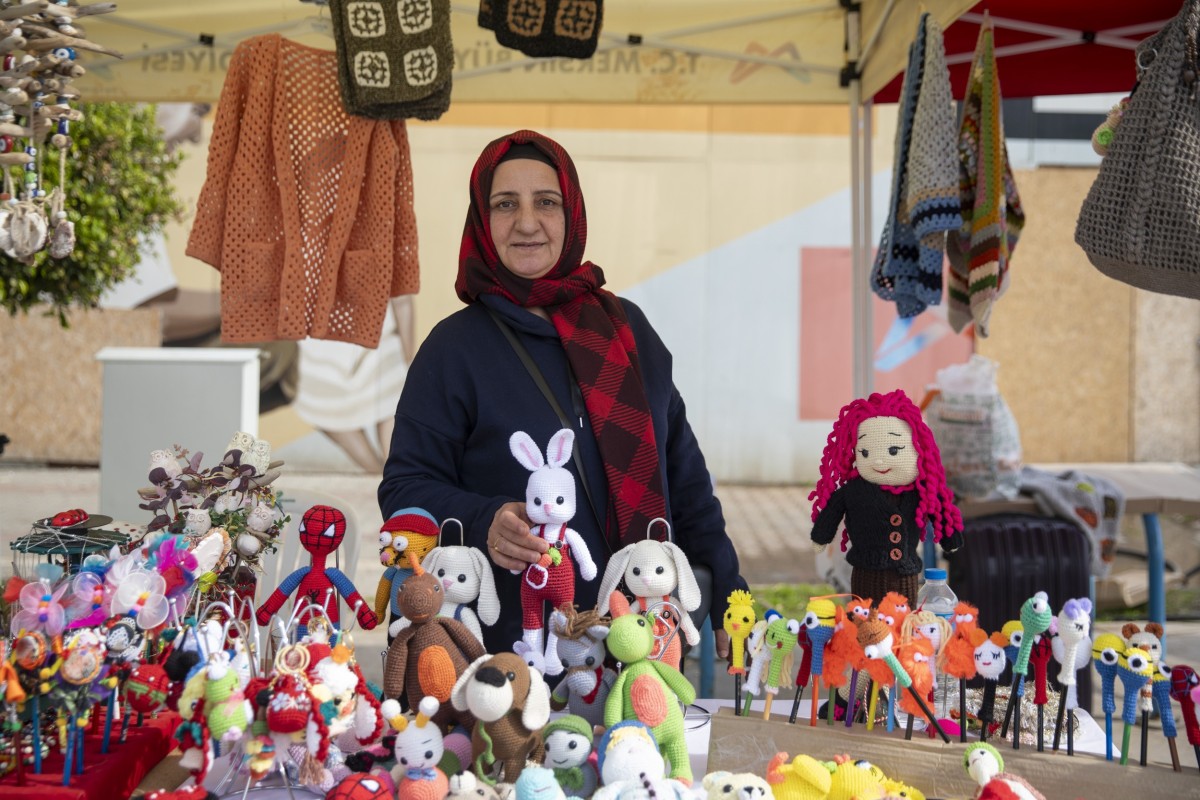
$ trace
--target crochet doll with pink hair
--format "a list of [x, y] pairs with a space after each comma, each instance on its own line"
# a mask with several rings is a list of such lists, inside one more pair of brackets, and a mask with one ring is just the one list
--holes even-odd
[[851, 593], [861, 597], [882, 597], [891, 590], [910, 598], [916, 598], [922, 563], [916, 544], [925, 538], [927, 524], [946, 553], [962, 546], [962, 520], [946, 482], [939, 449], [920, 412], [901, 389], [888, 393], [857, 399], [842, 408], [824, 449], [818, 484], [809, 499], [814, 500], [812, 541], [818, 548], [830, 544], [843, 520], [850, 547], [846, 560], [852, 566]]

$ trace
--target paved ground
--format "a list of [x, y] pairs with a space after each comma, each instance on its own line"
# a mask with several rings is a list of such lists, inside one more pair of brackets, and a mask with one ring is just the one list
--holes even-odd
[[[726, 513], [729, 533], [740, 555], [742, 573], [752, 585], [815, 581], [817, 575], [808, 539], [810, 506], [807, 500], [808, 487], [767, 487], [721, 486], [717, 489]], [[72, 507], [95, 509], [99, 495], [99, 475], [96, 469], [52, 469], [0, 465], [0, 552], [9, 553], [8, 543], [27, 532], [31, 521]], [[317, 491], [332, 497], [357, 520], [361, 547], [353, 579], [364, 595], [371, 597], [383, 569], [375, 558], [375, 534], [380, 519], [375, 497], [377, 480], [364, 475], [287, 473], [279, 482], [284, 494]], [[1182, 572], [1200, 563], [1200, 528], [1195, 520], [1172, 518], [1162, 520], [1168, 561]], [[1200, 622], [1170, 621], [1167, 662], [1200, 665]], [[360, 661], [371, 680], [380, 681], [382, 662], [373, 653], [382, 651], [385, 637], [381, 628], [356, 635]], [[1125, 526], [1126, 546], [1135, 551], [1143, 547], [1139, 520], [1130, 518]], [[1151, 737], [1151, 759], [1165, 762], [1167, 750], [1163, 736]], [[1144, 570], [1144, 565], [1135, 558], [1119, 558], [1115, 570]], [[729, 696], [733, 687], [719, 668], [715, 694]], [[1192, 756], [1184, 738], [1180, 751], [1188, 765]], [[1103, 623], [1098, 628], [1118, 632], [1121, 623]], [[12, 565], [5, 563], [0, 575], [10, 574]], [[688, 670], [694, 672], [698, 666], [693, 662]]]

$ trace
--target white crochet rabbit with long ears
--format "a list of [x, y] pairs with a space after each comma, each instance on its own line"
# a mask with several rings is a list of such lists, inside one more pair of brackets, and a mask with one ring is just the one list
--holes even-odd
[[568, 427], [555, 433], [548, 445], [545, 460], [537, 445], [527, 433], [520, 431], [514, 433], [509, 439], [510, 450], [519, 463], [531, 472], [526, 489], [526, 514], [531, 523], [531, 533], [548, 541], [550, 549], [538, 562], [528, 565], [523, 571], [513, 570], [514, 574], [521, 574], [521, 593], [523, 639], [535, 652], [544, 652], [543, 627], [543, 605], [549, 601], [552, 608], [574, 601], [575, 587], [574, 563], [578, 560], [580, 576], [589, 582], [597, 576], [597, 567], [580, 534], [568, 526], [576, 511], [576, 493], [575, 478], [564, 466], [571, 458], [575, 433]]
[[[644, 613], [658, 603], [668, 603], [690, 613], [701, 605], [701, 594], [689, 561], [683, 551], [672, 542], [647, 539], [628, 545], [610, 558], [600, 586], [598, 611], [603, 615], [609, 612], [609, 597], [622, 581], [635, 598], [630, 610]], [[688, 644], [694, 646], [699, 643], [699, 632], [687, 612], [679, 620], [669, 619], [656, 624], [656, 635], [661, 639], [670, 634], [665, 628], [676, 625], [680, 627]], [[651, 657], [665, 660], [678, 668], [680, 648], [668, 642], [666, 652], [660, 654], [659, 650], [664, 644], [660, 641]], [[665, 604], [659, 614], [670, 613]]]
[[[443, 602], [437, 616], [456, 619], [464, 624], [482, 644], [483, 639], [480, 622], [490, 626], [497, 622], [500, 612], [500, 605], [490, 564], [482, 551], [473, 547], [457, 545], [441, 545], [430, 550], [422, 560], [422, 567], [428, 573], [438, 578], [443, 588]], [[394, 622], [388, 633], [395, 635], [410, 623], [402, 617]], [[476, 610], [469, 607], [474, 601]]]

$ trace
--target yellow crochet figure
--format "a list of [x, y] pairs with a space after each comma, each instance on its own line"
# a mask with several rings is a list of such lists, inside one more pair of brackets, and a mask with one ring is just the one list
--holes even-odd
[[891, 779], [885, 779], [883, 783], [885, 791], [883, 800], [926, 800], [925, 795], [919, 790], [900, 781]]
[[437, 544], [439, 531], [436, 520], [426, 511], [416, 507], [403, 509], [394, 514], [382, 525], [379, 539], [380, 547], [380, 560], [385, 569], [377, 587], [375, 599], [375, 614], [380, 621], [384, 620], [384, 614], [390, 610], [389, 624], [401, 615], [397, 597], [400, 585], [414, 572], [408, 565], [408, 553], [413, 554], [419, 563]]
[[728, 606], [723, 619], [723, 629], [730, 636], [731, 662], [727, 673], [731, 675], [745, 675], [745, 643], [756, 621], [756, 614], [753, 606], [754, 600], [749, 592], [742, 590], [734, 590], [727, 599]]
[[829, 792], [832, 780], [830, 771], [826, 765], [807, 755], [798, 755], [788, 764], [788, 753], [780, 752], [773, 757], [768, 766], [766, 778], [771, 785], [775, 800], [825, 800]]
[[880, 777], [882, 773], [867, 761], [853, 761], [847, 754], [835, 757], [828, 800], [882, 800], [885, 790]]

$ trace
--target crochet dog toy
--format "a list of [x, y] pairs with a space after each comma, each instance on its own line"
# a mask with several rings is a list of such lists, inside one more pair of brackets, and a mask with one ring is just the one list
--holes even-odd
[[648, 658], [654, 644], [653, 618], [632, 613], [623, 595], [615, 591], [610, 598], [610, 607], [615, 613], [606, 642], [609, 652], [624, 666], [606, 702], [604, 720], [607, 728], [622, 720], [636, 719], [650, 727], [663, 755], [671, 763], [670, 777], [680, 779], [690, 784], [692, 778], [680, 704], [687, 705], [695, 701], [695, 690], [679, 671], [665, 664]]
[[535, 651], [543, 651], [543, 610], [546, 601], [554, 608], [573, 602], [575, 591], [574, 561], [578, 559], [580, 575], [587, 582], [597, 576], [597, 568], [582, 537], [566, 524], [573, 518], [576, 508], [575, 477], [563, 466], [571, 459], [574, 436], [572, 429], [566, 428], [557, 432], [550, 440], [545, 458], [532, 438], [526, 432], [516, 431], [509, 439], [510, 450], [519, 463], [531, 472], [526, 488], [526, 515], [532, 524], [531, 533], [549, 542], [550, 549], [538, 562], [528, 565], [522, 573], [520, 594], [522, 610], [523, 639]]
[[[500, 605], [490, 564], [484, 553], [474, 547], [455, 545], [435, 547], [421, 561], [424, 568], [441, 582], [443, 590], [442, 605], [437, 615], [462, 622], [482, 643], [482, 629], [480, 623], [493, 626], [499, 618]], [[409, 624], [402, 618], [388, 631], [393, 635]], [[475, 610], [470, 606], [475, 603]]]
[[699, 643], [699, 633], [687, 612], [678, 619], [675, 609], [691, 612], [700, 606], [701, 594], [687, 557], [679, 547], [669, 541], [642, 540], [623, 548], [610, 558], [600, 585], [598, 611], [602, 614], [608, 613], [607, 599], [622, 581], [634, 598], [630, 608], [636, 613], [646, 613], [654, 603], [663, 602], [655, 624], [656, 646], [650, 657], [679, 669], [683, 648], [674, 630], [681, 629], [688, 644], [694, 646]]
[[451, 618], [435, 616], [442, 605], [443, 589], [440, 581], [428, 573], [409, 555], [414, 574], [402, 584], [399, 596], [401, 612], [412, 624], [396, 635], [388, 649], [384, 669], [384, 694], [389, 697], [407, 696], [410, 707], [416, 707], [425, 695], [434, 696], [442, 704], [433, 719], [440, 727], [456, 721], [469, 730], [475, 724], [475, 718], [467, 711], [458, 709], [449, 702], [454, 685], [470, 663], [484, 655], [483, 645], [463, 624]]
[[543, 766], [552, 770], [555, 778], [566, 795], [584, 798], [591, 797], [599, 783], [598, 773], [590, 760], [594, 740], [593, 727], [586, 719], [572, 714], [568, 714], [555, 719], [544, 727], [541, 732], [545, 750]]
[[551, 697], [551, 707], [558, 711], [565, 707], [573, 714], [583, 718], [593, 725], [602, 725], [605, 704], [617, 676], [614, 670], [605, 667], [605, 640], [609, 632], [609, 623], [594, 610], [579, 612], [572, 606], [565, 606], [551, 613], [547, 654], [565, 665], [566, 674], [555, 689]]
[[962, 545], [962, 519], [946, 481], [938, 446], [920, 411], [900, 389], [887, 394], [872, 394], [868, 399], [857, 399], [841, 409], [822, 456], [819, 481], [809, 497], [814, 501], [812, 541], [819, 548], [831, 543], [843, 519], [851, 548], [846, 559], [852, 567], [851, 591], [855, 596], [878, 598], [893, 590], [909, 598], [916, 597], [922, 562], [915, 545], [925, 538], [927, 523], [931, 524], [935, 543], [940, 541], [945, 552], [951, 552]]
[[[339, 510], [330, 506], [318, 505], [310, 508], [303, 515], [299, 533], [302, 546], [312, 557], [311, 565], [293, 571], [257, 610], [256, 619], [260, 625], [266, 625], [292, 593], [296, 593], [295, 603], [310, 602], [322, 607], [326, 600], [328, 590], [334, 590], [352, 609], [357, 608], [357, 620], [364, 629], [373, 629], [378, 619], [345, 574], [335, 567], [326, 567], [325, 563], [344, 539], [347, 523], [345, 515]], [[340, 618], [338, 605], [335, 600], [324, 613], [336, 625]], [[306, 626], [311, 612], [305, 611], [300, 614], [299, 622], [301, 626]]]
[[544, 754], [544, 745], [539, 732], [546, 725], [550, 714], [549, 691], [541, 677], [530, 670], [521, 658], [512, 653], [502, 653], [494, 656], [484, 655], [476, 659], [462, 674], [453, 688], [451, 700], [456, 709], [471, 714], [477, 721], [472, 737], [472, 757], [479, 775], [496, 763], [500, 763], [500, 774], [506, 782], [516, 782], [529, 759], [541, 764]]
[[376, 589], [374, 612], [379, 620], [387, 619], [392, 624], [400, 615], [397, 597], [399, 586], [413, 573], [408, 564], [408, 553], [412, 551], [419, 563], [438, 543], [438, 527], [435, 519], [423, 509], [412, 507], [398, 511], [385, 521], [380, 530], [380, 560], [385, 569]]

